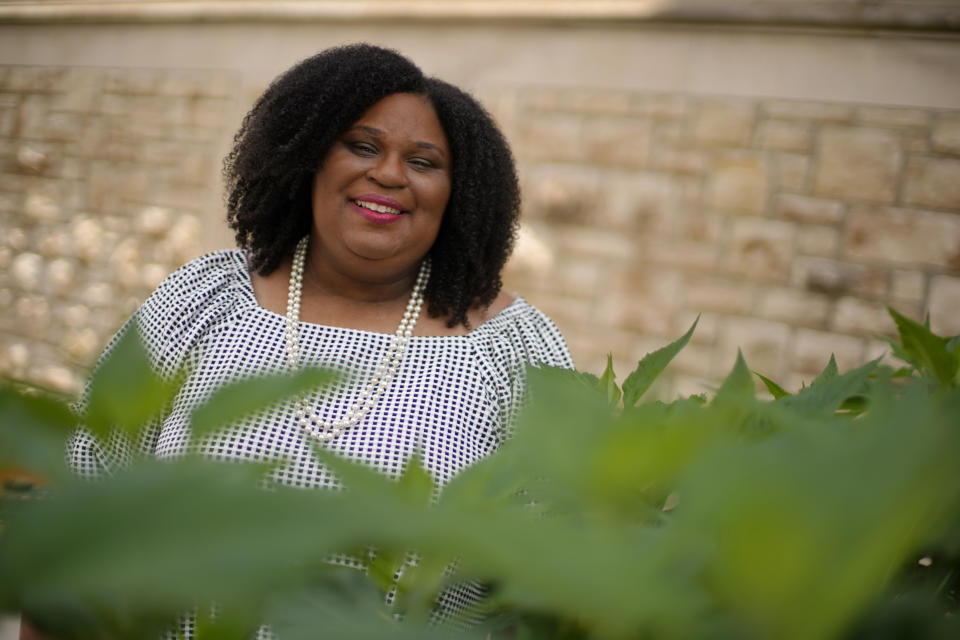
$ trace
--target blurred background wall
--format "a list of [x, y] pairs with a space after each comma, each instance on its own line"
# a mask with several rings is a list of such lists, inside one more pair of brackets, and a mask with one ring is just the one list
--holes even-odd
[[166, 274], [200, 253], [233, 245], [224, 223], [219, 166], [242, 116], [271, 78], [303, 57], [334, 44], [363, 40], [399, 49], [428, 71], [466, 88], [488, 105], [514, 147], [525, 195], [522, 234], [505, 283], [552, 316], [567, 337], [579, 368], [600, 372], [608, 350], [622, 376], [647, 352], [680, 335], [700, 315], [700, 327], [659, 393], [699, 393], [729, 370], [741, 346], [751, 367], [793, 389], [810, 380], [834, 352], [842, 369], [884, 353], [877, 335], [893, 332], [886, 304], [919, 319], [929, 312], [934, 331], [960, 334], [960, 10], [957, 3], [914, 0], [857, 2], [620, 0], [600, 1], [237, 2], [0, 2], [0, 374], [72, 392], [112, 332]]

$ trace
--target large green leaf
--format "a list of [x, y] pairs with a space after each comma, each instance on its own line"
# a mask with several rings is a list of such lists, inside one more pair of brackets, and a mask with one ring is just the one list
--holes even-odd
[[877, 367], [879, 360], [875, 360], [842, 375], [838, 374], [834, 360], [831, 355], [830, 365], [815, 379], [811, 385], [801, 390], [795, 395], [781, 399], [781, 404], [805, 416], [817, 415], [827, 417], [833, 414], [849, 399], [861, 393], [870, 376]]
[[677, 340], [662, 348], [648, 354], [641, 359], [635, 370], [628, 375], [623, 384], [624, 404], [625, 408], [633, 407], [648, 389], [659, 375], [679, 352], [689, 341], [699, 321], [699, 315], [687, 332]]
[[907, 361], [921, 371], [925, 371], [931, 374], [944, 385], [952, 384], [960, 366], [960, 359], [955, 352], [948, 348], [949, 340], [932, 333], [929, 328], [908, 318], [892, 308], [887, 308], [896, 325], [901, 339], [903, 353]]
[[742, 406], [746, 403], [752, 403], [755, 399], [755, 389], [752, 377], [740, 350], [738, 350], [737, 357], [733, 368], [721, 385], [713, 401], [712, 406], [720, 408]]
[[30, 473], [48, 479], [63, 477], [67, 469], [64, 463], [65, 437], [76, 425], [77, 419], [67, 408], [62, 399], [37, 392], [27, 392], [5, 384], [0, 389], [0, 470], [13, 470]]
[[84, 423], [91, 432], [100, 436], [106, 436], [115, 428], [130, 433], [136, 433], [152, 418], [162, 411], [178, 389], [178, 381], [162, 378], [157, 374], [135, 328], [132, 324], [120, 335], [106, 359], [99, 364], [90, 381], [84, 414]]

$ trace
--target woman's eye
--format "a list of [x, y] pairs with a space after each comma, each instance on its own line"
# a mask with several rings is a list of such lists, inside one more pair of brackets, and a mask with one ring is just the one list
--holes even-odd
[[431, 168], [434, 166], [433, 163], [428, 160], [421, 158], [414, 158], [409, 161], [416, 169], [421, 170], [426, 170]]
[[367, 143], [359, 142], [351, 144], [351, 148], [357, 153], [363, 155], [373, 155], [377, 151], [375, 147]]

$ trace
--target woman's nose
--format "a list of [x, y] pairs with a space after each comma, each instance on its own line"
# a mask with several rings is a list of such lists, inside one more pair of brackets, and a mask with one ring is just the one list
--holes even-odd
[[386, 187], [398, 187], [405, 186], [406, 182], [406, 175], [401, 158], [394, 154], [385, 154], [380, 156], [375, 164], [368, 172], [368, 176], [373, 180], [379, 184]]

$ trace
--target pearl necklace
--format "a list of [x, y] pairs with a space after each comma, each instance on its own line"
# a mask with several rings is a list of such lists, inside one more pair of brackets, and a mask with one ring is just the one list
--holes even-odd
[[[309, 407], [306, 393], [296, 400], [295, 417], [299, 425], [313, 437], [324, 442], [333, 440], [345, 430], [358, 425], [375, 405], [397, 372], [420, 313], [423, 302], [423, 291], [430, 276], [430, 263], [427, 257], [421, 264], [406, 310], [381, 362], [377, 364], [373, 376], [361, 392], [356, 403], [348, 409], [341, 419], [329, 423], [319, 420], [317, 407]], [[299, 317], [303, 278], [308, 242], [308, 235], [299, 241], [294, 252], [289, 283], [286, 317], [285, 340], [288, 365], [293, 372], [299, 368]]]

